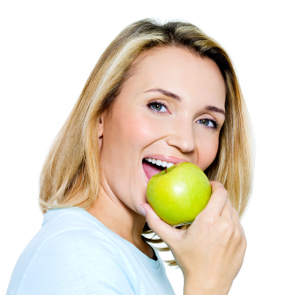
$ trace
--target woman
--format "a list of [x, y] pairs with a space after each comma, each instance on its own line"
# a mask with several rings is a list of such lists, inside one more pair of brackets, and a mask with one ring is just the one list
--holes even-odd
[[[7, 294], [173, 294], [159, 254], [147, 242], [166, 242], [175, 259], [171, 264], [178, 264], [184, 275], [184, 294], [227, 294], [242, 264], [246, 246], [246, 240], [239, 219], [246, 207], [251, 186], [251, 152], [247, 114], [232, 64], [224, 50], [196, 27], [188, 23], [172, 22], [162, 25], [149, 20], [143, 20], [130, 25], [119, 34], [102, 55], [90, 76], [75, 107], [54, 142], [41, 174], [40, 203], [44, 216], [43, 226], [21, 255], [13, 273]], [[203, 169], [212, 182], [212, 196], [207, 206], [189, 227], [174, 228], [163, 222], [146, 202], [146, 186], [150, 177], [162, 169], [148, 163], [148, 158], [174, 164], [184, 161], [192, 162]], [[154, 231], [162, 240], [153, 241], [142, 234]]]

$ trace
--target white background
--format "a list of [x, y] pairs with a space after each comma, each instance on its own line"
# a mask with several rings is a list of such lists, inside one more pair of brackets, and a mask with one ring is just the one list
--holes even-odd
[[[1, 231], [0, 256], [0, 294], [5, 293], [14, 266], [22, 250], [41, 226], [42, 215], [38, 207], [38, 179], [41, 168], [52, 141], [78, 98], [86, 80], [102, 52], [117, 34], [127, 25], [139, 19], [150, 17], [157, 18], [161, 21], [179, 19], [192, 22], [218, 41], [228, 52], [235, 65], [253, 124], [256, 147], [255, 173], [253, 194], [247, 211], [242, 221], [248, 241], [248, 246], [243, 266], [233, 285], [230, 294], [250, 295], [277, 294], [297, 294], [296, 279], [297, 273], [296, 202], [296, 163], [296, 106], [296, 53], [296, 16], [292, 1], [199, 1], [171, 1], [167, 0], [133, 1], [27, 1], [2, 1], [0, 5], [1, 50], [0, 59], [0, 97], [1, 167], [0, 171], [1, 191], [0, 221]], [[169, 278], [177, 294], [182, 294], [183, 279], [180, 271], [167, 268]]]

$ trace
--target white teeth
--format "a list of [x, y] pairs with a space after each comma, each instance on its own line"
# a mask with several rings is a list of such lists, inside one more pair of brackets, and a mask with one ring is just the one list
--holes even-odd
[[161, 164], [162, 167], [165, 167], [166, 165], [166, 168], [168, 163], [166, 161], [162, 161]]
[[158, 160], [151, 158], [146, 158], [145, 160], [151, 163], [159, 166], [166, 167], [167, 169], [175, 164], [169, 162]]

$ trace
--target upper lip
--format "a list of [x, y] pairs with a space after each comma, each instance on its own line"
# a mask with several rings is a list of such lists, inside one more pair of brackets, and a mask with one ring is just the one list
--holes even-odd
[[151, 154], [144, 157], [145, 158], [152, 158], [157, 160], [166, 161], [167, 163], [171, 163], [175, 164], [183, 162], [190, 162], [184, 159], [180, 158], [178, 158], [173, 156], [169, 156], [158, 154]]

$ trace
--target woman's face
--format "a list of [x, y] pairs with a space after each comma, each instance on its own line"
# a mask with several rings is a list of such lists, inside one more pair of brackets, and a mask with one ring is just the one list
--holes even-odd
[[138, 61], [132, 76], [127, 79], [113, 105], [110, 113], [104, 112], [101, 117], [100, 132], [100, 148], [101, 182], [104, 190], [112, 200], [140, 213], [138, 206], [146, 201], [146, 189], [149, 178], [164, 169], [146, 161], [149, 158], [174, 164], [183, 161], [187, 161], [195, 164], [204, 170], [212, 163], [216, 156], [218, 149], [220, 130], [224, 122], [225, 90], [224, 80], [217, 65], [211, 59], [198, 57], [185, 49], [173, 47], [164, 47], [148, 50]]

